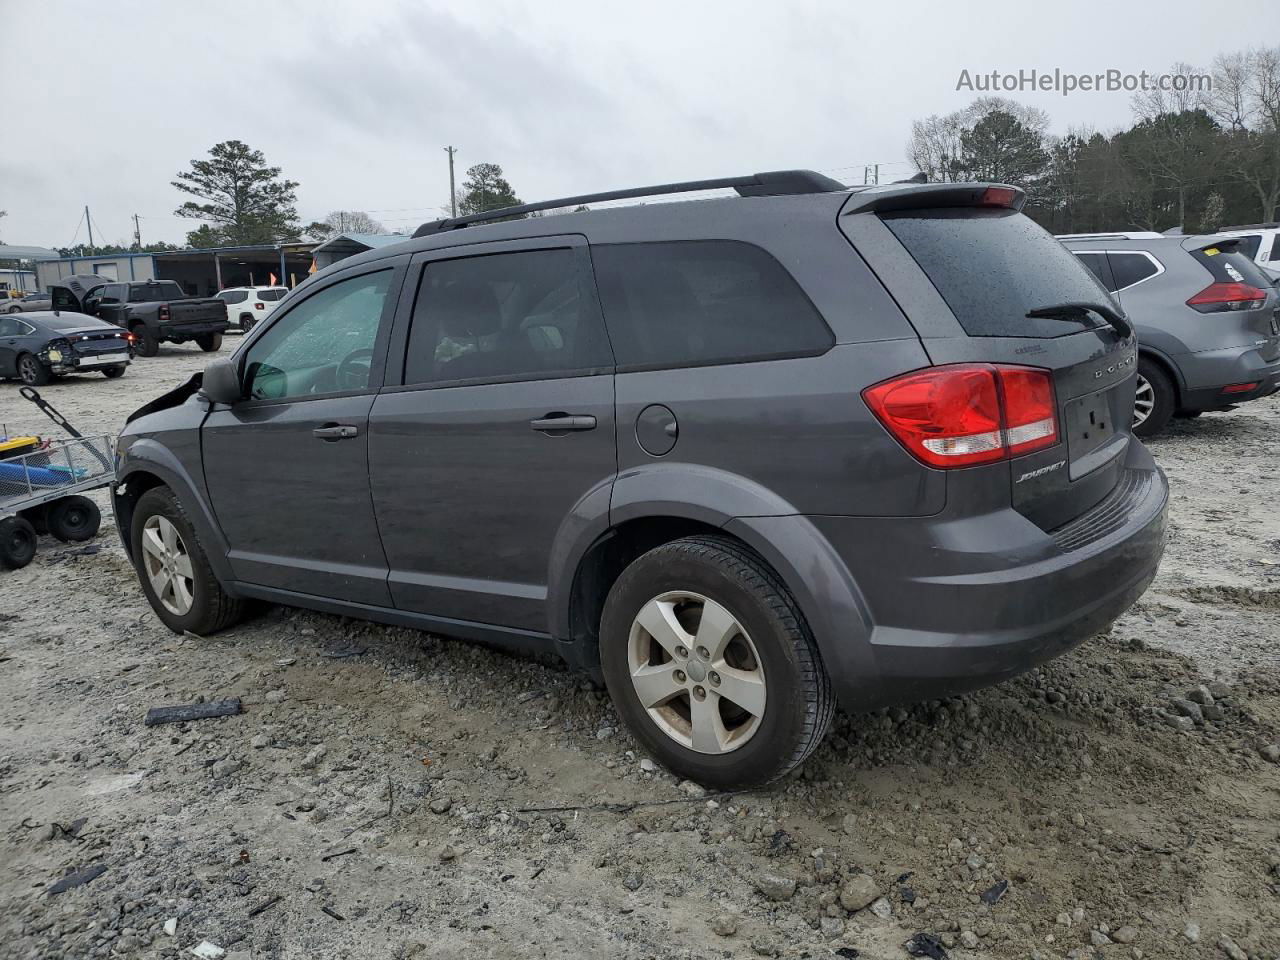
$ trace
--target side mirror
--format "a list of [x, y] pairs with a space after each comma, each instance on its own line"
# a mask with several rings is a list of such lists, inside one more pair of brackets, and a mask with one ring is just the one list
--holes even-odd
[[243, 399], [243, 388], [236, 365], [231, 358], [220, 358], [212, 361], [205, 367], [200, 394], [203, 398], [214, 403], [230, 405]]

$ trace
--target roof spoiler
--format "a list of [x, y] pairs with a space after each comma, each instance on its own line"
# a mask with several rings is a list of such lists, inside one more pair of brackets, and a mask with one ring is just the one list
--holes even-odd
[[591, 203], [727, 188], [734, 189], [741, 197], [824, 193], [848, 190], [844, 184], [811, 170], [785, 170], [759, 173], [744, 176], [696, 181], [679, 182], [567, 197], [496, 209], [461, 217], [447, 218], [422, 224], [413, 234], [415, 238], [476, 223], [518, 217], [545, 210], [579, 206]]
[[846, 214], [870, 212], [882, 213], [912, 209], [950, 207], [984, 207], [1007, 208], [1020, 212], [1027, 198], [1024, 191], [1011, 185], [991, 183], [934, 183], [930, 184], [891, 185], [883, 187], [871, 187], [854, 193], [842, 212]]

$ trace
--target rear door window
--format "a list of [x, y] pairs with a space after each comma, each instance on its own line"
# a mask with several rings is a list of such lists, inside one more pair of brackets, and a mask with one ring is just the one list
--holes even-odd
[[1164, 269], [1153, 256], [1143, 252], [1119, 252], [1113, 251], [1108, 254], [1116, 290], [1122, 291], [1159, 274]]
[[286, 294], [288, 290], [281, 288], [270, 288], [257, 291], [257, 299], [263, 301], [280, 301]]
[[1076, 255], [1080, 260], [1109, 292], [1114, 292], [1116, 288], [1108, 262], [1106, 252], [1075, 251]]
[[595, 373], [612, 366], [612, 358], [598, 310], [585, 285], [586, 273], [580, 250], [564, 248], [512, 252], [428, 262], [423, 272], [412, 321], [406, 361], [405, 384], [417, 384], [466, 380], [522, 380]]
[[765, 250], [745, 242], [716, 240], [599, 245], [592, 247], [592, 258], [607, 325], [620, 368], [657, 368], [743, 362], [773, 358], [818, 355], [834, 345], [834, 336], [810, 300], [783, 266]]
[[236, 304], [241, 303], [247, 300], [248, 295], [247, 291], [237, 290], [225, 291], [218, 294], [218, 297], [228, 304]]
[[[1082, 329], [1080, 322], [1050, 318], [1027, 318], [1028, 311], [1071, 302], [1099, 303], [1115, 307], [1111, 297], [1094, 276], [1066, 247], [1027, 217], [1010, 209], [950, 208], [905, 211], [882, 215], [883, 221], [925, 272], [969, 336], [1049, 338], [1077, 333]], [[1106, 323], [1099, 316], [1097, 326]]]

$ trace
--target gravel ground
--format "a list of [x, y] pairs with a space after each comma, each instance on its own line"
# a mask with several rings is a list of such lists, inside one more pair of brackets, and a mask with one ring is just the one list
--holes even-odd
[[[997, 958], [1280, 957], [1280, 397], [1178, 423], [1152, 447], [1174, 483], [1170, 547], [1155, 586], [1113, 629], [1027, 677], [973, 695], [859, 718], [839, 715], [828, 741], [797, 776], [769, 790], [714, 796], [671, 778], [636, 751], [602, 691], [565, 670], [414, 632], [277, 607], [210, 639], [171, 635], [150, 612], [109, 523], [92, 553], [45, 539], [32, 566], [0, 577], [0, 958], [177, 957], [208, 941], [208, 957], [251, 958], [652, 957], [910, 957]], [[81, 429], [115, 430], [129, 411], [201, 367], [208, 358], [193, 347], [166, 347], [158, 359], [137, 361], [122, 381], [73, 377], [43, 391]], [[241, 716], [146, 728], [148, 707], [235, 696], [245, 703]], [[1, 384], [0, 423], [41, 425], [11, 384]], [[105, 867], [91, 882], [54, 892], [63, 876]]]

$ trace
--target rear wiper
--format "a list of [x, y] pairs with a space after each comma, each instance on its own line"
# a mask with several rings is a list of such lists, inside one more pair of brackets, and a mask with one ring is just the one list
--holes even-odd
[[1101, 303], [1073, 301], [1032, 309], [1025, 314], [1026, 318], [1039, 318], [1086, 321], [1090, 312], [1101, 315], [1121, 336], [1126, 338], [1132, 335], [1133, 329], [1126, 316], [1108, 305]]

